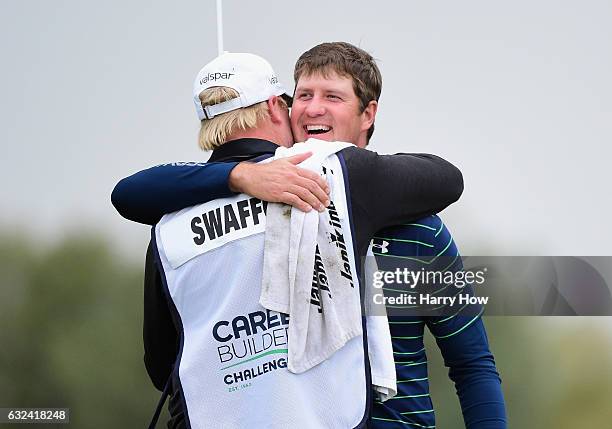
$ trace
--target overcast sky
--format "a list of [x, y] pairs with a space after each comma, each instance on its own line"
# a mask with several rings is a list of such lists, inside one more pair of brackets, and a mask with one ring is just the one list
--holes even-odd
[[[376, 56], [385, 81], [372, 148], [380, 152], [429, 152], [441, 155], [462, 168], [466, 187], [462, 200], [442, 213], [464, 254], [497, 254], [610, 255], [612, 208], [609, 171], [612, 148], [612, 4], [608, 1], [409, 1], [399, 2], [313, 1], [305, 2], [224, 0], [225, 49], [234, 52], [252, 52], [269, 59], [284, 83], [291, 87], [292, 66], [301, 53], [319, 42], [343, 40], [359, 45]], [[49, 241], [84, 228], [107, 235], [120, 248], [141, 258], [149, 229], [120, 219], [110, 204], [108, 195], [121, 177], [148, 166], [169, 161], [205, 160], [209, 155], [198, 150], [196, 140], [198, 123], [191, 99], [192, 82], [199, 69], [217, 54], [215, 1], [161, 1], [0, 1], [1, 104], [0, 109], [2, 152], [0, 174], [2, 185], [0, 228], [22, 228]]]

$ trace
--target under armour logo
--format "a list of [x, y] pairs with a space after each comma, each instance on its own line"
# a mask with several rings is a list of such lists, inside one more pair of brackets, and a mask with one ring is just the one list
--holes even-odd
[[380, 249], [380, 253], [386, 254], [387, 252], [388, 254], [388, 250], [387, 248], [389, 244], [390, 243], [386, 241], [382, 241], [382, 244], [375, 244], [377, 243], [372, 244], [372, 247], [375, 248]]

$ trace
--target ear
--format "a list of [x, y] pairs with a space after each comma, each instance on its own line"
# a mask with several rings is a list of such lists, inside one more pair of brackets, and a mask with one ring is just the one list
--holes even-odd
[[371, 100], [368, 104], [365, 109], [361, 114], [362, 118], [362, 124], [361, 131], [363, 132], [369, 130], [373, 123], [374, 123], [377, 111], [378, 105], [377, 101]]
[[271, 96], [267, 101], [268, 110], [270, 115], [271, 122], [275, 124], [282, 124], [283, 119], [282, 115], [283, 113], [283, 109], [280, 104], [277, 96]]

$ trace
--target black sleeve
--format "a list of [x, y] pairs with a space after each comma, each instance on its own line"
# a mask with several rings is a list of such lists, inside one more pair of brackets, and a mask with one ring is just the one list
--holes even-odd
[[347, 165], [351, 198], [354, 216], [355, 227], [365, 232], [370, 236], [382, 228], [415, 220], [439, 212], [459, 198], [463, 191], [463, 180], [461, 172], [452, 164], [437, 156], [426, 154], [410, 154], [380, 155], [375, 152], [355, 147], [340, 151]]
[[174, 324], [172, 318], [164, 292], [160, 273], [158, 269], [151, 241], [146, 254], [144, 285], [144, 319], [143, 323], [144, 359], [147, 372], [154, 385], [158, 390], [163, 391], [166, 382], [170, 375], [178, 353], [179, 341], [179, 336]]

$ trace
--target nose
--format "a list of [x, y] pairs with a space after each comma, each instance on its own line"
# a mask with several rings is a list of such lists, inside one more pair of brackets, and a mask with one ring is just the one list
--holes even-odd
[[324, 105], [319, 97], [313, 97], [309, 102], [306, 108], [305, 113], [310, 117], [316, 117], [321, 116], [325, 114], [325, 109]]

